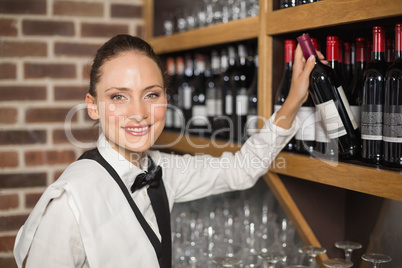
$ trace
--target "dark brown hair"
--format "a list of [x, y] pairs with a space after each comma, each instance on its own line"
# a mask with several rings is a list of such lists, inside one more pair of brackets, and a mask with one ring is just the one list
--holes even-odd
[[150, 45], [145, 41], [141, 38], [125, 34], [120, 34], [113, 37], [104, 44], [97, 52], [93, 61], [90, 73], [90, 84], [88, 93], [95, 97], [96, 97], [96, 86], [99, 81], [102, 74], [100, 70], [104, 63], [120, 55], [125, 52], [134, 51], [138, 52], [148, 57], [156, 63], [161, 72], [163, 78], [164, 88], [167, 81], [167, 76], [163, 66], [160, 61], [158, 57], [155, 53]]

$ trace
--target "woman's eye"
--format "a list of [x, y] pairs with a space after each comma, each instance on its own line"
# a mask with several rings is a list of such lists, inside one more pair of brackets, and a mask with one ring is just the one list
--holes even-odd
[[156, 93], [151, 93], [147, 95], [146, 96], [147, 99], [152, 99], [156, 98], [160, 96], [160, 94]]
[[125, 98], [125, 97], [121, 95], [114, 95], [110, 97], [112, 98], [110, 99], [117, 100], [118, 101], [126, 99]]

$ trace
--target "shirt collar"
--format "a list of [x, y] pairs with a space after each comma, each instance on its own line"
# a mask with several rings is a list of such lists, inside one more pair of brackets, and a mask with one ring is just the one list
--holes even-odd
[[[112, 147], [107, 140], [103, 132], [99, 137], [97, 143], [97, 147], [99, 151], [102, 156], [114, 169], [118, 174], [128, 189], [130, 189], [134, 181], [138, 174], [142, 173], [145, 171], [134, 165], [129, 161], [122, 155], [114, 149]], [[145, 167], [147, 166], [147, 161], [142, 165]], [[145, 157], [145, 162], [147, 159]]]

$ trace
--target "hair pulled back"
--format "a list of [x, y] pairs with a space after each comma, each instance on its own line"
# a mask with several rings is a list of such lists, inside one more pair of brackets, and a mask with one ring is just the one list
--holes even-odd
[[98, 50], [94, 58], [90, 73], [90, 84], [88, 93], [95, 97], [96, 97], [96, 86], [98, 83], [102, 74], [101, 67], [108, 61], [126, 52], [134, 51], [142, 54], [148, 57], [156, 63], [161, 72], [163, 78], [164, 86], [165, 86], [167, 78], [163, 67], [158, 57], [155, 53], [150, 45], [145, 41], [141, 38], [125, 34], [120, 34], [113, 37], [109, 40], [100, 48]]

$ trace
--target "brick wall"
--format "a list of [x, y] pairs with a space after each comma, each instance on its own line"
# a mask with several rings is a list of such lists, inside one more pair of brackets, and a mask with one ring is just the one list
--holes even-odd
[[[118, 33], [125, 33], [142, 36], [143, 30], [143, 0], [0, 0], [0, 268], [16, 267], [12, 252], [17, 231], [24, 222], [46, 186], [56, 179], [70, 162], [75, 160], [85, 149], [71, 143], [66, 134], [65, 129], [71, 130], [72, 136], [79, 142], [87, 144], [96, 140], [97, 130], [87, 117], [84, 109], [77, 105], [82, 104], [89, 84], [88, 77], [88, 66], [97, 48], [110, 37]], [[70, 123], [65, 128], [66, 117]], [[76, 107], [76, 112], [72, 113], [72, 107]]]

